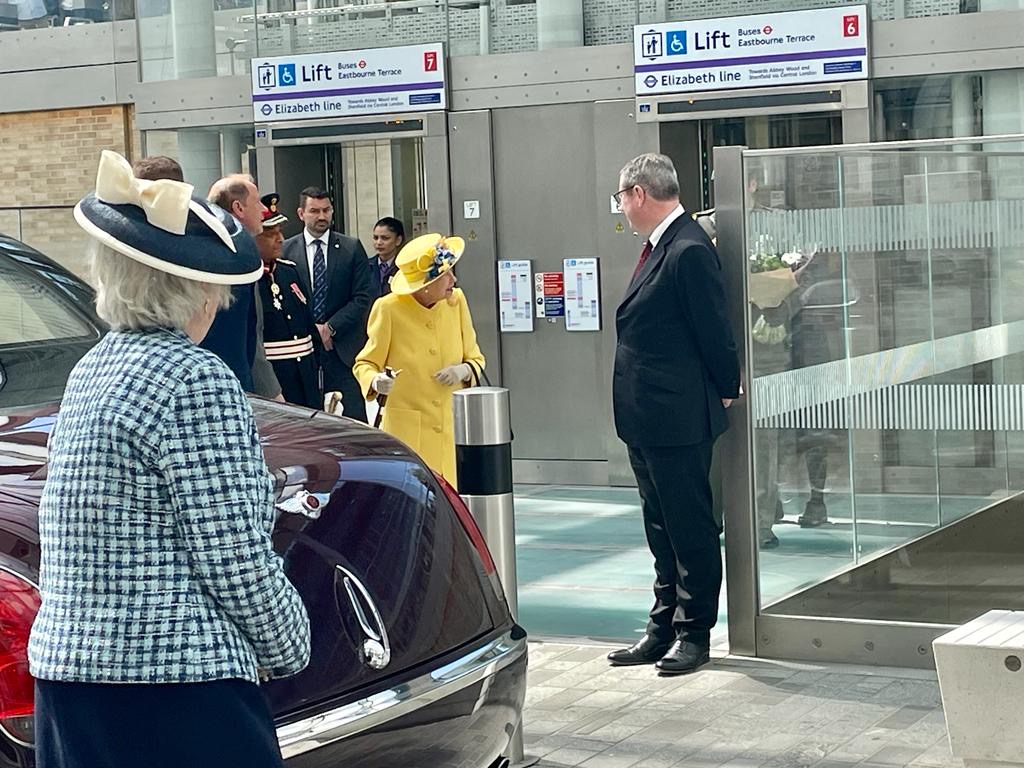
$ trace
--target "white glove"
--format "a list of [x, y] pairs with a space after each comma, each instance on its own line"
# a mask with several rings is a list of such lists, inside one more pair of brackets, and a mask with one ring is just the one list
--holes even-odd
[[395, 379], [382, 372], [377, 374], [372, 381], [371, 385], [374, 391], [381, 395], [389, 395], [394, 387]]
[[468, 363], [463, 363], [443, 368], [435, 374], [434, 379], [445, 386], [455, 386], [462, 382], [468, 381], [472, 375], [472, 370]]

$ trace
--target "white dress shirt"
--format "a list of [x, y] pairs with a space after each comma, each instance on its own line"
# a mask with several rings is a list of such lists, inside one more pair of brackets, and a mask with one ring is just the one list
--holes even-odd
[[677, 219], [685, 214], [685, 210], [680, 203], [674, 210], [670, 212], [666, 218], [655, 228], [647, 240], [650, 242], [652, 251], [657, 245], [662, 236], [671, 224]]
[[315, 243], [319, 241], [322, 245], [326, 268], [328, 261], [328, 250], [330, 235], [329, 231], [319, 238], [315, 238], [307, 229], [303, 229], [303, 234], [306, 246], [306, 255], [310, 278], [311, 283], [310, 287], [312, 292], [315, 292], [314, 278], [314, 259], [316, 251]]

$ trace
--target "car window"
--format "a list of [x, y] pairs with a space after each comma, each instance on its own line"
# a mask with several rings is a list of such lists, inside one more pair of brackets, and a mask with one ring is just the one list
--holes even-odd
[[14, 265], [0, 263], [0, 345], [70, 339], [93, 335], [94, 331], [86, 321], [75, 313], [41, 282]]

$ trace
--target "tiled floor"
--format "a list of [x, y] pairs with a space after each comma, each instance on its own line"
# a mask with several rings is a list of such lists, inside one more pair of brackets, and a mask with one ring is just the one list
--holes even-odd
[[[629, 640], [643, 632], [645, 615], [651, 604], [652, 561], [643, 534], [639, 498], [635, 489], [545, 486], [521, 486], [516, 488], [517, 559], [521, 621], [533, 637]], [[964, 497], [942, 499], [941, 512], [935, 497], [864, 495], [857, 496], [858, 526], [850, 524], [850, 495], [832, 494], [828, 506], [836, 524], [816, 529], [802, 529], [795, 523], [805, 501], [799, 494], [784, 495], [786, 518], [773, 529], [782, 543], [778, 549], [761, 553], [760, 574], [763, 601], [769, 604], [802, 587], [812, 585], [851, 566], [855, 548], [861, 557], [927, 533], [938, 521], [949, 522], [987, 503], [984, 499]], [[726, 635], [724, 588], [715, 643], [720, 646]]]
[[537, 768], [717, 768], [897, 768], [955, 768], [963, 764], [950, 755], [935, 672], [884, 668], [805, 664], [732, 658], [718, 659], [692, 676], [660, 679], [650, 667], [610, 668], [604, 658], [608, 647], [533, 642], [530, 651], [529, 685], [524, 720], [526, 756], [540, 758]]

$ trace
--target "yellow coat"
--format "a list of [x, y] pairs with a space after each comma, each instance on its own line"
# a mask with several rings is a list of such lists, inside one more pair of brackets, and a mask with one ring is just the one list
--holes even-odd
[[436, 381], [433, 376], [443, 368], [465, 362], [476, 364], [481, 370], [486, 362], [478, 345], [468, 305], [463, 292], [455, 288], [451, 297], [427, 309], [411, 296], [390, 294], [377, 300], [372, 308], [368, 323], [368, 342], [356, 358], [353, 371], [368, 401], [376, 396], [371, 387], [374, 377], [386, 367], [401, 371], [387, 400], [381, 427], [408, 445], [433, 469], [455, 486], [456, 480], [452, 393], [466, 384], [450, 387]]

